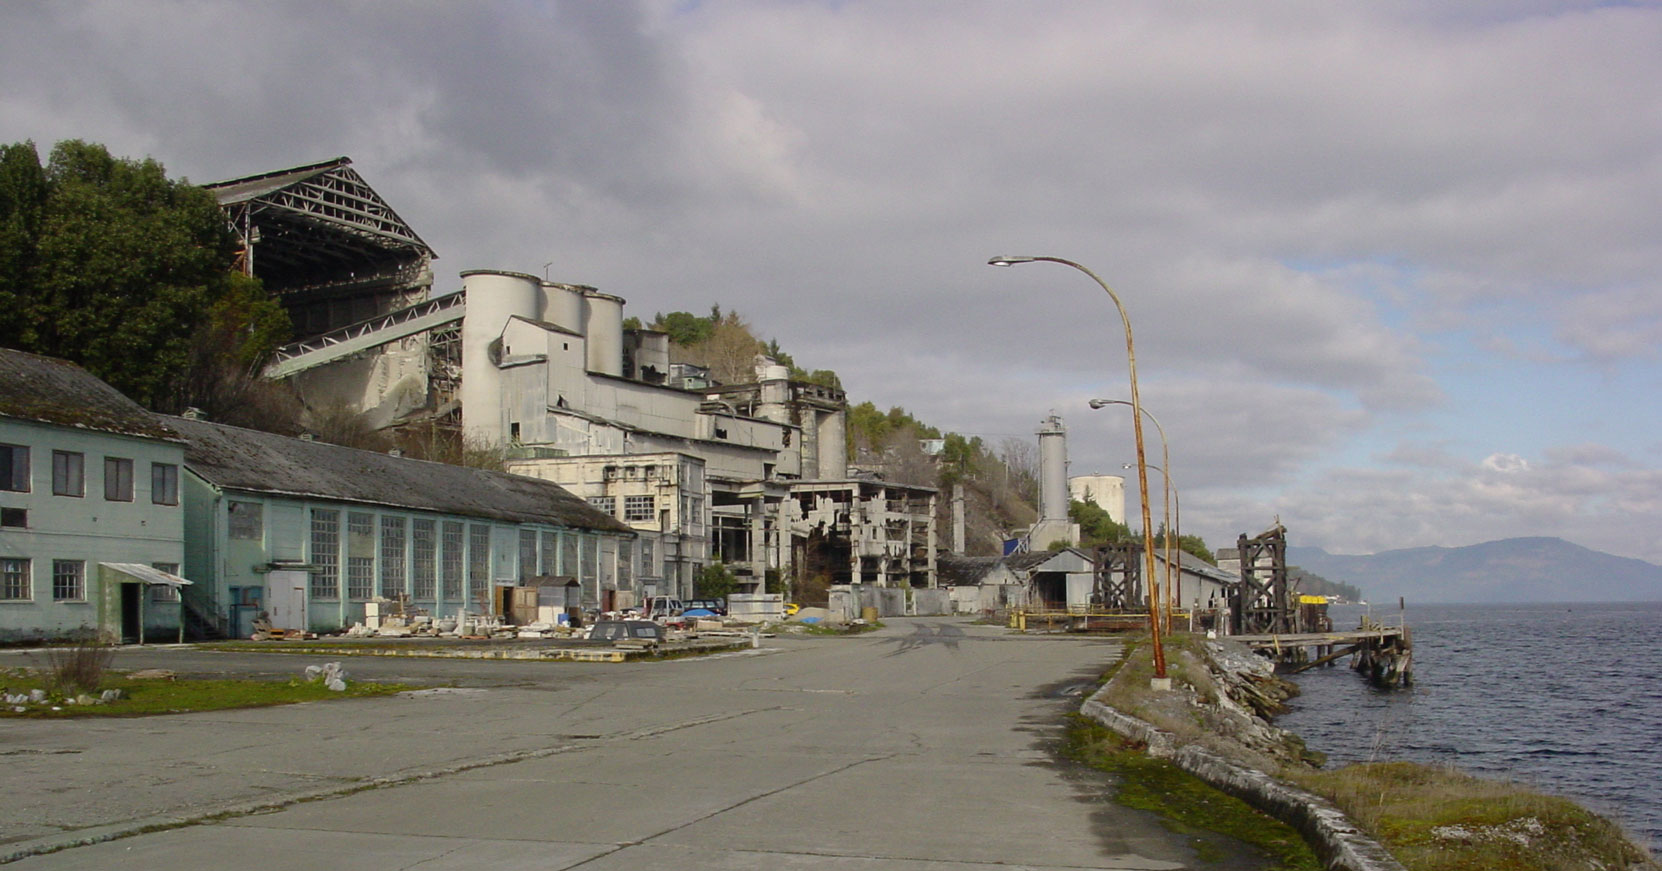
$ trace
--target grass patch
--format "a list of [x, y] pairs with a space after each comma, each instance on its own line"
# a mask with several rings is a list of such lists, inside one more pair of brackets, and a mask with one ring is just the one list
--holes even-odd
[[806, 623], [802, 624], [805, 634], [824, 636], [842, 636], [857, 635], [878, 630], [885, 626], [880, 620], [858, 623]]
[[[121, 674], [107, 671], [90, 695], [115, 688], [123, 693], [120, 699], [97, 705], [68, 705], [58, 701], [23, 706], [25, 711], [17, 712], [11, 704], [0, 707], [0, 716], [18, 718], [114, 717], [156, 715], [270, 706], [315, 701], [382, 696], [419, 688], [403, 684], [348, 681], [345, 692], [329, 691], [321, 682], [295, 678], [285, 681], [236, 680], [226, 679], [132, 680]], [[0, 673], [0, 684], [6, 693], [25, 693], [36, 688], [53, 692], [51, 675], [31, 670], [13, 670]]]
[[1064, 742], [1064, 754], [1069, 758], [1116, 776], [1118, 784], [1115, 800], [1122, 805], [1159, 814], [1173, 832], [1188, 836], [1202, 861], [1217, 861], [1222, 855], [1220, 849], [1201, 833], [1218, 833], [1254, 846], [1273, 862], [1267, 871], [1321, 871], [1319, 859], [1294, 829], [1190, 775], [1168, 762], [1150, 757], [1111, 731], [1082, 714], [1069, 717]]
[[1477, 778], [1452, 769], [1401, 762], [1354, 764], [1330, 771], [1285, 772], [1283, 776], [1330, 799], [1412, 871], [1480, 871], [1527, 868], [1567, 871], [1626, 868], [1646, 862], [1649, 857], [1614, 824], [1567, 799], [1544, 795], [1516, 784]]

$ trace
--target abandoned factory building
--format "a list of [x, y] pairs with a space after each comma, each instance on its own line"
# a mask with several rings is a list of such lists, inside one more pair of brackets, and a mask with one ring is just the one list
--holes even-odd
[[426, 422], [457, 429], [474, 444], [503, 448], [512, 473], [556, 482], [635, 535], [641, 594], [690, 595], [700, 569], [718, 561], [733, 571], [743, 592], [810, 573], [828, 584], [935, 587], [935, 490], [851, 476], [847, 467], [846, 400], [841, 391], [790, 379], [787, 369], [759, 356], [752, 383], [714, 385], [697, 369], [672, 362], [667, 334], [624, 328], [624, 299], [586, 286], [498, 270], [463, 271], [459, 288], [435, 290], [431, 250], [343, 159], [210, 184], [244, 242], [243, 264], [286, 304], [303, 339], [282, 349], [265, 374], [292, 382], [312, 407], [341, 405], [361, 411], [377, 427]]

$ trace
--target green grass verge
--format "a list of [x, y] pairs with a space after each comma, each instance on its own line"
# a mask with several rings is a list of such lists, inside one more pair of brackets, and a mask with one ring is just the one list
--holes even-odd
[[1354, 764], [1333, 770], [1283, 773], [1286, 778], [1330, 799], [1361, 827], [1373, 835], [1411, 871], [1503, 871], [1522, 868], [1559, 869], [1570, 871], [1655, 867], [1615, 824], [1567, 799], [1544, 795], [1516, 784], [1473, 777], [1456, 770], [1403, 762]]
[[1265, 871], [1321, 871], [1319, 859], [1293, 828], [1220, 791], [1166, 761], [1155, 759], [1126, 743], [1119, 735], [1083, 715], [1070, 716], [1064, 739], [1065, 756], [1115, 776], [1118, 784], [1115, 800], [1122, 805], [1155, 813], [1163, 818], [1171, 831], [1189, 837], [1201, 861], [1219, 861], [1223, 852], [1205, 833], [1221, 834], [1255, 847], [1272, 862]]
[[857, 635], [878, 630], [885, 626], [880, 620], [861, 623], [823, 623], [801, 624], [805, 633], [810, 635], [833, 636], [842, 636]]
[[[22, 712], [16, 712], [11, 705], [0, 706], [0, 717], [25, 718], [124, 717], [195, 712], [279, 705], [306, 702], [382, 696], [419, 688], [403, 684], [349, 681], [343, 692], [330, 691], [320, 681], [310, 682], [298, 678], [282, 681], [234, 680], [131, 680], [120, 674], [110, 672], [100, 684], [97, 690], [118, 689], [124, 694], [121, 699], [99, 705], [31, 704]], [[33, 689], [49, 689], [46, 675], [37, 672], [10, 671], [0, 674], [0, 685], [9, 693], [25, 693]]]

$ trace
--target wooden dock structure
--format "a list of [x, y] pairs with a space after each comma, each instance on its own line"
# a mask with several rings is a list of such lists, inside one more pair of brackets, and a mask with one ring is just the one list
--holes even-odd
[[1290, 673], [1297, 673], [1320, 666], [1328, 665], [1345, 656], [1353, 656], [1351, 667], [1379, 687], [1412, 686], [1412, 634], [1405, 626], [1388, 627], [1364, 618], [1362, 626], [1358, 630], [1320, 632], [1241, 635], [1230, 636], [1231, 640], [1246, 644], [1256, 650], [1273, 652], [1273, 657]]

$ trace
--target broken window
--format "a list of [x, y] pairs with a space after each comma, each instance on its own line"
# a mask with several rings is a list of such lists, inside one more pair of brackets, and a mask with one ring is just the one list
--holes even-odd
[[537, 539], [537, 533], [533, 530], [526, 530], [522, 529], [519, 533], [519, 566], [518, 577], [521, 583], [525, 582], [536, 573]]
[[557, 532], [550, 530], [544, 530], [540, 532], [541, 542], [539, 560], [540, 567], [539, 574], [546, 575], [557, 575], [557, 559], [558, 555]]
[[469, 529], [468, 566], [468, 602], [484, 604], [486, 592], [489, 586], [490, 546], [490, 526], [485, 524], [470, 524]]
[[331, 509], [311, 509], [311, 561], [316, 568], [310, 575], [311, 596], [315, 599], [335, 599], [339, 597], [339, 563], [340, 511]]
[[629, 522], [649, 522], [654, 519], [656, 512], [655, 497], [651, 495], [634, 495], [624, 497], [624, 521]]
[[464, 524], [459, 521], [444, 521], [441, 560], [441, 578], [442, 594], [445, 600], [453, 602], [462, 598], [463, 592]]
[[570, 531], [562, 532], [559, 573], [565, 576], [576, 576], [578, 572], [578, 540], [576, 535]]
[[437, 554], [436, 521], [430, 518], [417, 518], [412, 521], [412, 555], [411, 576], [413, 597], [418, 600], [430, 600], [435, 598]]
[[383, 598], [396, 599], [406, 592], [406, 563], [407, 517], [383, 516], [381, 520], [381, 537], [380, 594]]

